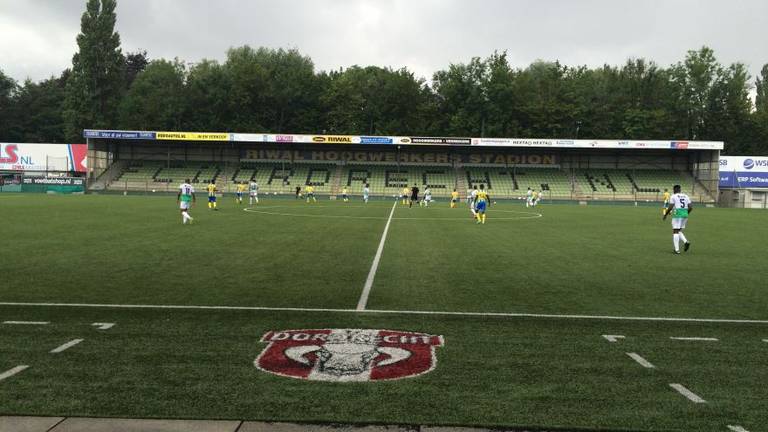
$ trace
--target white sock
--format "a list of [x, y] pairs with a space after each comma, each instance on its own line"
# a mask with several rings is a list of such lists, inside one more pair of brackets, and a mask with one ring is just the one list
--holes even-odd
[[680, 234], [673, 234], [673, 242], [675, 251], [679, 251], [679, 246]]
[[252, 207], [253, 203], [253, 197], [250, 197], [249, 201], [249, 205], [251, 205]]
[[680, 238], [683, 242], [684, 243], [688, 243], [687, 239], [683, 232], [681, 231], [679, 234]]

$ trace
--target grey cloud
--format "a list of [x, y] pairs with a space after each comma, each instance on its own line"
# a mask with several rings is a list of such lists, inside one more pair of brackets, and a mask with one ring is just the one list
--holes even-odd
[[[298, 48], [313, 59], [319, 69], [334, 69], [356, 64], [407, 67], [425, 78], [451, 63], [468, 61], [472, 56], [485, 56], [496, 50], [507, 50], [514, 66], [523, 67], [536, 59], [557, 60], [569, 65], [622, 64], [628, 57], [646, 57], [664, 66], [682, 60], [687, 50], [709, 44], [723, 63], [745, 62], [754, 76], [768, 59], [763, 43], [768, 37], [768, 2], [757, 0], [708, 1], [704, 0], [402, 0], [286, 0], [282, 1], [190, 0], [118, 0], [118, 25], [125, 52], [145, 48], [152, 58], [178, 58], [193, 62], [204, 58], [223, 59], [227, 47], [243, 45]], [[12, 42], [0, 36], [0, 68], [15, 78], [44, 78], [69, 66], [85, 0], [0, 0], [0, 32], [13, 36]]]

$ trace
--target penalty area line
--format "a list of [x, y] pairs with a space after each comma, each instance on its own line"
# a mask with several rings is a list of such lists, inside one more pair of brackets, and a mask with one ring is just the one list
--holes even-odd
[[422, 310], [386, 310], [366, 309], [362, 310], [350, 309], [320, 308], [286, 307], [246, 306], [189, 305], [117, 304], [69, 303], [58, 303], [52, 302], [44, 303], [22, 302], [0, 302], [0, 306], [41, 307], [69, 307], [118, 309], [199, 310], [269, 311], [284, 312], [353, 313], [404, 315], [462, 316], [473, 317], [529, 318], [598, 320], [619, 321], [679, 322], [744, 324], [768, 324], [768, 320], [700, 318], [656, 317], [626, 316], [579, 315], [571, 314], [543, 314], [523, 313], [489, 312], [432, 311]]
[[356, 310], [359, 311], [363, 311], [366, 309], [367, 303], [381, 257], [388, 232], [393, 216], [396, 207], [398, 202], [395, 201], [392, 207], [387, 221], [384, 228], [382, 236], [375, 255], [368, 275], [363, 288]]

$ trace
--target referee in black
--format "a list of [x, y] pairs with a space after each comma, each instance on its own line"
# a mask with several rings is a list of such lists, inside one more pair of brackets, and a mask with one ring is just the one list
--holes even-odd
[[419, 189], [414, 183], [414, 185], [411, 189], [411, 193], [409, 205], [409, 208], [411, 208], [414, 202], [418, 202], [418, 197]]

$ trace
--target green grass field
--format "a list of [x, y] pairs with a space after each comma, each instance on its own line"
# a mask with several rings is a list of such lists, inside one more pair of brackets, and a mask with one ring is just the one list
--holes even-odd
[[[220, 212], [208, 211], [202, 198], [192, 213], [196, 223], [183, 227], [173, 196], [59, 196], [0, 194], [0, 270], [0, 321], [45, 321], [47, 325], [0, 324], [0, 374], [20, 364], [31, 367], [0, 381], [0, 414], [275, 420], [321, 422], [471, 425], [541, 429], [621, 431], [727, 431], [730, 424], [755, 432], [768, 425], [768, 301], [764, 273], [768, 212], [697, 207], [685, 232], [693, 245], [689, 253], [673, 255], [670, 222], [662, 222], [660, 207], [545, 205], [532, 210], [514, 202], [491, 206], [486, 225], [475, 225], [465, 205], [453, 210], [443, 201], [429, 208], [392, 207], [392, 201], [306, 203], [289, 199], [265, 199], [250, 212], [227, 198], [220, 201]], [[427, 374], [394, 381], [340, 383], [291, 379], [260, 371], [253, 362], [268, 344], [259, 341], [268, 330], [323, 329], [387, 329], [443, 335], [444, 346], [435, 348], [437, 367]], [[696, 404], [669, 386], [679, 383], [707, 402]], [[375, 275], [364, 310], [356, 311], [370, 272]], [[56, 355], [48, 351], [76, 337], [84, 342]], [[376, 272], [370, 270], [388, 222], [389, 226]], [[627, 354], [636, 354], [654, 366], [646, 368]], [[116, 323], [105, 331], [91, 323]], [[678, 340], [673, 337], [713, 338], [717, 340]], [[624, 335], [611, 343], [603, 335]]]

